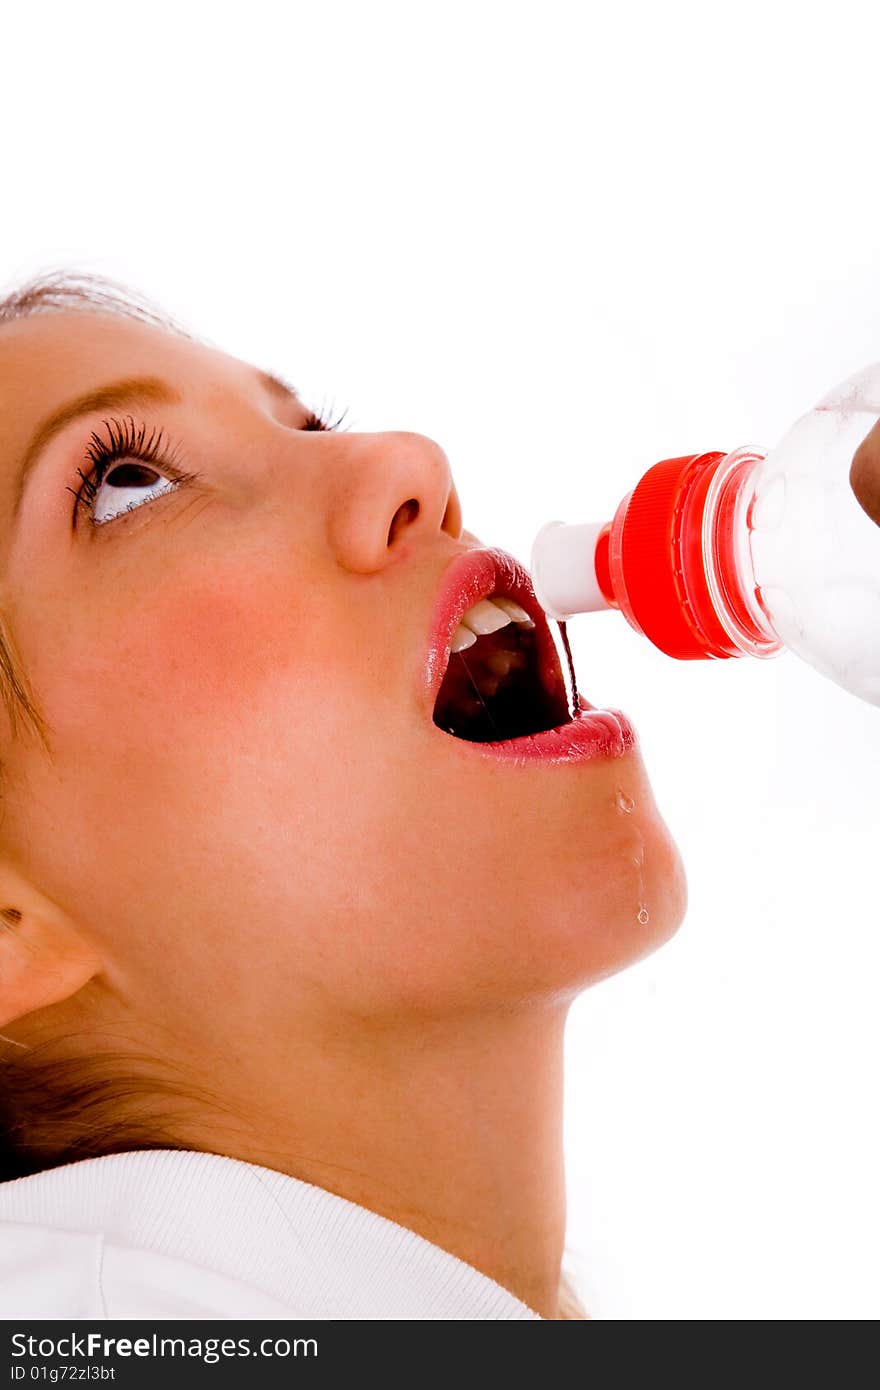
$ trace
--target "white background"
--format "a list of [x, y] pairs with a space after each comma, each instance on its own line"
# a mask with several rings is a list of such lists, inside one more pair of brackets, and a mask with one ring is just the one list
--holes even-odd
[[[9, 284], [31, 271], [70, 265], [127, 279], [225, 350], [286, 373], [313, 404], [347, 405], [352, 429], [415, 429], [439, 440], [451, 460], [469, 529], [525, 559], [540, 521], [606, 517], [651, 462], [677, 453], [774, 442], [830, 386], [880, 355], [879, 11], [868, 3], [620, 3], [251, 3], [40, 6], [3, 17], [0, 279]], [[570, 628], [583, 693], [632, 714], [660, 808], [682, 849], [691, 888], [687, 919], [676, 939], [655, 956], [588, 993], [574, 1009], [569, 1032], [567, 1124], [572, 1245], [588, 1308], [599, 1318], [876, 1318], [878, 1289], [878, 791], [880, 712], [828, 684], [790, 654], [770, 662], [678, 663], [656, 651], [615, 613], [578, 618]]]

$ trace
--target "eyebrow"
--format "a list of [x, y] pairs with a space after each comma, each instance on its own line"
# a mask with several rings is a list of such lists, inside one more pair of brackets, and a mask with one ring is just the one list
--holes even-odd
[[[122, 379], [94, 389], [62, 405], [40, 423], [30, 441], [18, 469], [11, 522], [16, 525], [29, 479], [39, 458], [52, 439], [73, 420], [96, 411], [118, 409], [146, 404], [179, 404], [183, 398], [180, 392], [169, 383], [157, 377], [138, 377]], [[254, 378], [276, 397], [301, 403], [296, 389], [277, 374], [254, 368]]]

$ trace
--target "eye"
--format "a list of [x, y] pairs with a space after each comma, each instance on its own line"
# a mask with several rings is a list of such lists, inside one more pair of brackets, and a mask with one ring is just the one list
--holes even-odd
[[[135, 423], [130, 415], [123, 418], [102, 421], [106, 437], [93, 431], [85, 454], [91, 465], [90, 471], [76, 470], [82, 481], [79, 489], [67, 488], [75, 496], [74, 523], [81, 507], [91, 525], [102, 526], [166, 493], [195, 480], [200, 475], [182, 471], [175, 462], [176, 450], [169, 448], [162, 430]], [[300, 427], [304, 431], [332, 431], [338, 429], [347, 411], [332, 419], [325, 410], [317, 412], [308, 408], [305, 421]]]
[[89, 472], [77, 469], [83, 485], [77, 490], [68, 488], [75, 495], [74, 521], [81, 506], [91, 524], [101, 526], [175, 488], [193, 480], [198, 475], [181, 472], [174, 460], [174, 451], [167, 448], [163, 431], [154, 429], [148, 434], [146, 424], [136, 426], [132, 416], [121, 420], [103, 421], [106, 436], [92, 432], [86, 454], [92, 465]]
[[141, 464], [123, 463], [111, 469], [108, 476], [95, 486], [97, 492], [104, 493], [93, 504], [91, 518], [95, 525], [103, 525], [123, 512], [127, 512], [165, 492], [174, 491], [175, 484], [158, 474], [155, 469], [147, 468]]
[[327, 407], [322, 407], [318, 412], [308, 408], [306, 421], [301, 428], [306, 431], [337, 431], [348, 412], [347, 406], [334, 420]]

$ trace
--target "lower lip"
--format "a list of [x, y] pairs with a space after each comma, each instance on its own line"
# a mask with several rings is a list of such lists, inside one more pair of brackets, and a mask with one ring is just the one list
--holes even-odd
[[488, 758], [516, 763], [574, 764], [622, 756], [637, 744], [636, 733], [627, 716], [618, 710], [597, 710], [582, 698], [580, 710], [570, 722], [547, 731], [494, 743], [480, 743], [456, 740], [460, 745]]

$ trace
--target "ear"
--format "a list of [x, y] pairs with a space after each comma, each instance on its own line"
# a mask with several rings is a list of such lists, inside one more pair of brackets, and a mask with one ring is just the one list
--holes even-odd
[[102, 970], [102, 962], [97, 953], [65, 914], [41, 895], [37, 894], [16, 875], [14, 881], [0, 866], [0, 1028], [32, 1012], [69, 998]]

